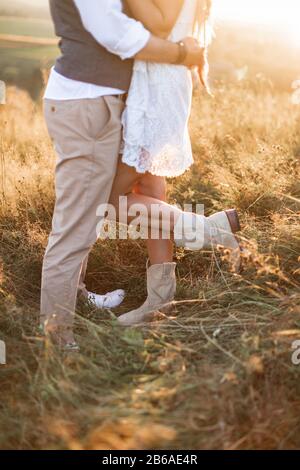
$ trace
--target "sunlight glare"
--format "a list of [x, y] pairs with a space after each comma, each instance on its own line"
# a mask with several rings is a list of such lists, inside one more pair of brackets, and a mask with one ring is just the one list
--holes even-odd
[[215, 0], [215, 14], [217, 18], [250, 23], [256, 23], [260, 25], [264, 25], [285, 34], [288, 39], [300, 46], [300, 0]]

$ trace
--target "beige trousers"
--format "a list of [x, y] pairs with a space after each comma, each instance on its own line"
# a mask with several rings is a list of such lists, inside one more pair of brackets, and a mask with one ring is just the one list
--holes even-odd
[[57, 154], [56, 177], [56, 200], [51, 233], [43, 264], [41, 296], [41, 323], [47, 327], [56, 326], [72, 328], [78, 289], [85, 290], [84, 281], [88, 253], [97, 239], [96, 228], [100, 221], [96, 214], [98, 206], [108, 202], [117, 166], [121, 139], [121, 115], [125, 104], [119, 96], [106, 96], [101, 98], [60, 101], [45, 100], [45, 116], [50, 136], [53, 140]]

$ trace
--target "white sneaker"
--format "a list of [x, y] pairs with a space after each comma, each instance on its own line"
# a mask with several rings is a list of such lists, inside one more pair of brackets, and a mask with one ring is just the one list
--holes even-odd
[[116, 290], [112, 292], [108, 293], [104, 295], [99, 295], [94, 293], [88, 292], [88, 301], [95, 307], [101, 309], [109, 309], [118, 307], [123, 301], [125, 297], [125, 291], [120, 289], [121, 290]]

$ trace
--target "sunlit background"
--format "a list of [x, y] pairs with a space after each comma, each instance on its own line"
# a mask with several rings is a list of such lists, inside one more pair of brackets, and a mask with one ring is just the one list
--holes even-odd
[[285, 35], [287, 39], [292, 41], [300, 47], [300, 0], [214, 0], [215, 4], [215, 12], [216, 18], [238, 21], [245, 23], [256, 23], [257, 25], [264, 26], [277, 30]]

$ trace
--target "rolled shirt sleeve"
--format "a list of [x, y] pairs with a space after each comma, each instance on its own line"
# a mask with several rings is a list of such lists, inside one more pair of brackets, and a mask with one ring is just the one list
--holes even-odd
[[74, 0], [76, 6], [80, 14], [85, 29], [94, 37], [96, 41], [112, 53], [119, 56], [123, 60], [134, 57], [140, 51], [145, 47], [150, 38], [150, 32], [146, 30], [141, 23], [128, 17], [122, 10], [122, 4], [121, 0]]

